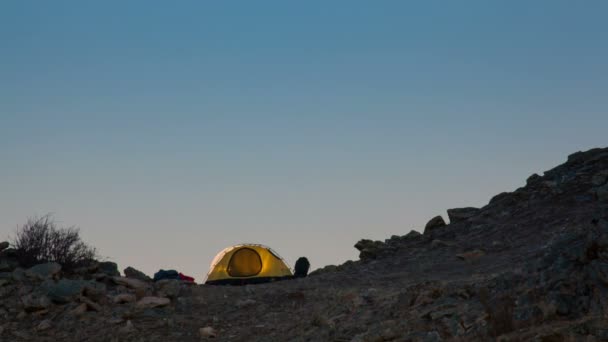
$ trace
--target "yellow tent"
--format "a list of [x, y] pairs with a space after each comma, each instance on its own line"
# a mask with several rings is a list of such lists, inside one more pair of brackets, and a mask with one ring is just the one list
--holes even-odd
[[293, 274], [282, 258], [278, 254], [268, 247], [257, 244], [241, 244], [226, 248], [216, 255], [211, 264], [207, 277], [206, 284], [219, 285], [227, 284], [236, 285], [259, 283], [292, 278]]

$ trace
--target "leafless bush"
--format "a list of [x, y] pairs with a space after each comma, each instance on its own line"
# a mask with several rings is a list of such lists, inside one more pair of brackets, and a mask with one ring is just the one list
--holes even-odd
[[62, 228], [58, 228], [49, 214], [40, 218], [29, 219], [26, 224], [19, 228], [16, 233], [12, 243], [16, 250], [18, 259], [21, 265], [28, 267], [39, 263], [50, 262], [56, 262], [68, 269], [85, 264], [95, 259], [97, 255], [96, 250], [82, 241], [79, 234], [79, 229], [74, 227]]

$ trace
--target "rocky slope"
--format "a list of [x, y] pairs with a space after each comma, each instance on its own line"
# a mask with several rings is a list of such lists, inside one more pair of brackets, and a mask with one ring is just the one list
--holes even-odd
[[231, 341], [601, 341], [608, 339], [608, 147], [572, 154], [566, 163], [539, 175], [531, 175], [523, 188], [496, 196], [483, 208], [448, 209], [449, 225], [440, 217], [431, 218], [422, 235], [415, 232], [381, 241], [361, 240], [355, 246], [361, 252], [359, 261], [326, 267], [302, 279], [242, 287], [191, 285], [175, 280], [153, 282], [132, 271], [127, 272], [130, 277], [121, 277], [112, 263], [99, 263], [68, 274], [55, 264], [39, 265], [27, 270], [19, 268], [7, 244], [0, 244], [0, 311], [0, 341], [197, 341], [211, 339]]

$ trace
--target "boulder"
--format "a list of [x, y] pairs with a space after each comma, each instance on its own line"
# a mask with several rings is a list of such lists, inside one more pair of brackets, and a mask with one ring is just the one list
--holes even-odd
[[126, 293], [122, 293], [124, 294], [119, 294], [117, 295], [112, 299], [115, 304], [122, 304], [135, 302], [137, 299], [135, 295]]
[[167, 298], [161, 297], [154, 297], [150, 296], [148, 297], [144, 297], [141, 299], [136, 303], [136, 307], [140, 309], [146, 309], [160, 307], [164, 306], [169, 305], [171, 301]]
[[145, 281], [147, 282], [152, 280], [152, 279], [142, 272], [134, 268], [129, 266], [123, 271], [126, 277], [140, 280]]
[[359, 258], [363, 260], [368, 259], [376, 259], [386, 244], [380, 241], [375, 241], [367, 239], [363, 239], [359, 241], [353, 246], [360, 252]]
[[526, 184], [530, 186], [530, 185], [534, 185], [539, 183], [542, 179], [543, 178], [539, 175], [535, 173], [534, 173], [526, 180]]
[[411, 230], [410, 232], [403, 236], [406, 239], [414, 239], [419, 237], [423, 235], [419, 232], [415, 230]]
[[433, 218], [425, 225], [424, 233], [425, 235], [429, 233], [438, 228], [445, 227], [446, 223], [445, 222], [441, 216], [437, 216]]
[[120, 272], [118, 271], [118, 267], [116, 263], [107, 261], [105, 262], [100, 262], [98, 265], [98, 272], [101, 273], [114, 277], [120, 276]]
[[479, 208], [470, 207], [466, 207], [464, 208], [460, 208], [448, 209], [447, 212], [450, 223], [455, 223], [459, 222], [464, 221], [476, 215], [480, 212]]
[[53, 262], [48, 263], [39, 264], [32, 267], [26, 270], [26, 275], [32, 278], [43, 279], [41, 280], [52, 278], [61, 271], [62, 268], [60, 264]]
[[5, 241], [4, 242], [0, 242], [0, 252], [8, 248], [10, 244], [8, 243], [10, 242]]
[[148, 284], [140, 280], [136, 279], [117, 276], [112, 278], [113, 282], [119, 285], [122, 285], [132, 289], [139, 290], [144, 290], [148, 288]]
[[54, 302], [61, 304], [68, 303], [74, 300], [81, 295], [85, 288], [89, 283], [88, 281], [80, 280], [61, 279], [58, 282], [46, 281], [40, 286], [41, 291], [50, 299]]

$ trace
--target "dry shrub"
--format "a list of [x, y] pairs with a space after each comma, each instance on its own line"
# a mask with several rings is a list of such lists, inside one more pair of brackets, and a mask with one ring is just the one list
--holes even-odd
[[69, 269], [86, 264], [94, 260], [97, 255], [96, 250], [82, 241], [79, 234], [79, 229], [75, 227], [62, 228], [58, 228], [49, 214], [40, 218], [34, 218], [28, 219], [27, 223], [18, 229], [12, 242], [12, 244], [16, 250], [19, 263], [26, 268], [40, 263], [51, 262], [56, 262], [62, 265], [65, 269]]

